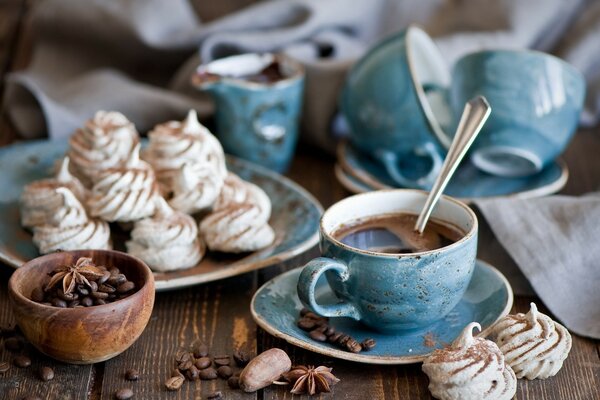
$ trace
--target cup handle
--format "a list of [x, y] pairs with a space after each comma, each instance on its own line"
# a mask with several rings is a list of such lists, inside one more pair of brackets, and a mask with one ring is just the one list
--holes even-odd
[[319, 257], [308, 262], [304, 267], [299, 277], [297, 287], [298, 295], [304, 306], [310, 309], [317, 314], [327, 317], [349, 317], [359, 321], [360, 315], [355, 306], [347, 302], [341, 302], [337, 304], [325, 305], [320, 305], [316, 302], [315, 295], [315, 288], [318, 281], [322, 274], [328, 270], [332, 270], [337, 273], [343, 282], [347, 281], [349, 277], [348, 268], [343, 262], [329, 258], [323, 257]]
[[414, 153], [419, 156], [427, 156], [431, 158], [432, 164], [430, 171], [425, 175], [416, 179], [411, 179], [404, 176], [404, 175], [398, 166], [398, 156], [394, 153], [390, 151], [378, 151], [378, 158], [383, 164], [387, 172], [392, 179], [402, 187], [415, 188], [429, 190], [437, 176], [443, 162], [442, 157], [436, 148], [433, 143], [429, 142], [415, 149]]

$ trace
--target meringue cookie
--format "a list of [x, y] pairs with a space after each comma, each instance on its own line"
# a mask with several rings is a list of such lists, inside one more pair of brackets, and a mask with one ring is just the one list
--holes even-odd
[[499, 321], [493, 328], [491, 335], [504, 354], [507, 362], [514, 370], [517, 378], [536, 379], [544, 379], [554, 376], [561, 368], [570, 351], [572, 344], [572, 337], [565, 327], [554, 321], [548, 316], [538, 311], [535, 303], [531, 303], [529, 312], [525, 314], [508, 315]]
[[71, 175], [69, 171], [69, 157], [64, 157], [60, 164], [57, 175], [53, 178], [36, 181], [25, 186], [20, 199], [21, 224], [28, 228], [32, 228], [46, 224], [54, 217], [57, 211], [64, 203], [62, 194], [55, 190], [59, 188], [67, 188], [76, 196], [79, 201], [84, 202], [88, 196], [88, 192], [78, 179]]
[[92, 119], [88, 120], [83, 128], [77, 130], [70, 138], [68, 154], [72, 161], [71, 170], [86, 186], [92, 186], [100, 173], [109, 168], [121, 167], [127, 160], [139, 140], [139, 135], [132, 123], [122, 113], [116, 112], [98, 111]]
[[172, 209], [161, 196], [156, 198], [156, 211], [153, 217], [137, 221], [131, 233], [131, 241], [125, 242], [129, 253], [143, 260], [155, 271], [169, 271], [193, 267], [201, 260], [205, 253], [205, 246], [198, 236], [198, 230], [195, 220], [190, 216]]
[[109, 169], [101, 174], [92, 189], [92, 194], [88, 202], [88, 206], [91, 216], [98, 217], [106, 221], [115, 221], [124, 222], [133, 221], [151, 216], [155, 209], [155, 197], [159, 195], [155, 175], [151, 167], [139, 158], [139, 145], [131, 152], [129, 159], [124, 166]]
[[516, 377], [511, 368], [505, 363], [503, 354], [494, 342], [481, 338], [473, 337], [473, 328], [482, 329], [478, 323], [472, 322], [467, 326], [449, 348], [435, 350], [423, 363], [422, 370], [430, 377], [429, 390], [434, 397], [440, 400], [505, 400], [512, 399], [516, 392]]
[[211, 132], [199, 122], [195, 110], [190, 110], [185, 120], [181, 122], [177, 121], [170, 121], [156, 126], [149, 134], [149, 145], [143, 153], [142, 158], [151, 164], [156, 173], [162, 192], [167, 195], [173, 191], [174, 180], [184, 164], [197, 164], [212, 170], [217, 178], [224, 179], [226, 175], [226, 169], [224, 153], [221, 144]]
[[110, 239], [110, 231], [108, 226], [105, 222], [98, 220], [89, 220], [82, 205], [69, 189], [65, 188], [58, 188], [54, 190], [63, 200], [62, 206], [58, 208], [47, 224], [40, 226], [34, 228], [33, 241], [41, 253], [46, 254], [58, 250], [93, 249], [107, 249], [111, 248]]
[[212, 206], [223, 187], [224, 181], [213, 169], [199, 164], [192, 164], [184, 163], [174, 181], [173, 188], [173, 197], [169, 200], [169, 204], [174, 208], [180, 211], [190, 214], [200, 211]]
[[200, 222], [200, 233], [211, 250], [233, 253], [255, 251], [266, 247], [273, 243], [275, 237], [275, 233], [268, 223], [271, 211], [271, 203], [265, 192], [256, 185], [242, 180], [235, 175], [230, 173], [211, 213]]

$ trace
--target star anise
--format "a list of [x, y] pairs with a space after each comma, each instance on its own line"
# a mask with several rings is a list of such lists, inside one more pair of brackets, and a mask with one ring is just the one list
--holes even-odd
[[80, 257], [74, 265], [62, 265], [55, 269], [51, 274], [51, 279], [46, 287], [46, 291], [52, 288], [62, 280], [63, 291], [66, 295], [74, 291], [76, 284], [84, 284], [90, 287], [90, 283], [88, 279], [99, 279], [103, 274], [94, 264], [91, 258], [85, 257]]
[[324, 366], [320, 366], [316, 368], [313, 366], [301, 366], [294, 366], [289, 372], [283, 374], [283, 378], [294, 385], [291, 391], [292, 394], [306, 394], [313, 395], [324, 392], [330, 392], [330, 387], [338, 383], [340, 381], [331, 373], [332, 369]]

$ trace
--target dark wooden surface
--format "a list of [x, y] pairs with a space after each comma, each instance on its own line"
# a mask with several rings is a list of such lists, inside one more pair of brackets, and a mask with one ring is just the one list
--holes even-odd
[[[14, 367], [0, 377], [0, 399], [19, 399], [28, 394], [36, 394], [46, 399], [112, 399], [116, 390], [122, 387], [133, 387], [136, 399], [202, 399], [215, 390], [222, 390], [228, 399], [287, 399], [304, 397], [290, 395], [285, 387], [271, 387], [254, 394], [246, 394], [228, 389], [224, 381], [186, 383], [180, 392], [166, 392], [163, 385], [173, 364], [173, 355], [179, 347], [188, 345], [199, 337], [211, 346], [212, 354], [227, 353], [231, 348], [245, 344], [259, 351], [276, 346], [285, 349], [295, 363], [330, 365], [341, 380], [330, 395], [322, 395], [322, 399], [430, 399], [425, 375], [421, 373], [419, 365], [391, 367], [362, 365], [328, 358], [296, 348], [272, 337], [256, 327], [249, 313], [249, 302], [254, 291], [267, 280], [290, 268], [299, 266], [317, 253], [313, 250], [287, 263], [214, 283], [157, 295], [155, 309], [150, 323], [140, 339], [125, 353], [107, 362], [90, 366], [71, 366], [52, 361], [28, 347], [26, 351], [34, 360], [33, 366], [23, 371]], [[574, 336], [573, 349], [562, 370], [557, 376], [545, 381], [520, 381], [516, 398], [536, 400], [565, 399], [600, 400], [600, 342]], [[9, 71], [21, 69], [26, 65], [30, 48], [27, 19], [32, 2], [24, 0], [2, 0], [0, 4], [0, 78]], [[301, 148], [288, 175], [310, 191], [327, 207], [348, 194], [334, 179], [332, 157], [311, 149]], [[563, 193], [575, 195], [598, 189], [600, 182], [594, 180], [590, 170], [600, 170], [600, 130], [580, 131], [565, 156], [571, 171], [571, 177]], [[516, 276], [518, 270], [508, 255], [494, 238], [487, 225], [482, 223], [479, 256]], [[0, 264], [0, 327], [14, 322], [8, 301], [6, 286], [12, 269]], [[222, 15], [228, 7], [249, 4], [251, 0], [227, 0], [218, 9], [206, 5], [213, 2], [194, 1], [196, 11], [211, 19]], [[3, 114], [0, 120], [0, 146], [15, 140], [15, 133]], [[36, 376], [37, 369], [43, 365], [53, 366], [57, 378], [44, 384]], [[513, 311], [526, 311], [530, 301], [540, 301], [534, 297], [516, 296]], [[137, 368], [143, 377], [137, 383], [125, 382], [123, 375], [128, 368]], [[11, 360], [13, 355], [0, 349], [0, 361]], [[517, 290], [527, 290], [527, 285], [520, 285]]]

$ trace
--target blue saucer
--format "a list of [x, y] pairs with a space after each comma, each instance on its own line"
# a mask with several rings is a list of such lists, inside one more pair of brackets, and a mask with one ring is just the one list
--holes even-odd
[[[463, 298], [451, 313], [438, 322], [420, 331], [393, 335], [387, 335], [375, 332], [356, 321], [346, 318], [330, 318], [330, 325], [360, 341], [366, 338], [374, 338], [378, 344], [370, 351], [357, 354], [342, 350], [328, 343], [319, 342], [311, 339], [306, 332], [297, 327], [296, 323], [302, 306], [298, 298], [296, 287], [301, 268], [294, 269], [276, 277], [261, 287], [252, 298], [251, 311], [254, 319], [259, 326], [272, 335], [304, 349], [336, 358], [370, 364], [407, 364], [420, 362], [436, 348], [440, 348], [452, 342], [469, 322], [478, 321], [483, 329], [481, 334], [486, 335], [491, 325], [509, 312], [513, 302], [513, 294], [509, 283], [499, 271], [485, 262], [478, 260], [469, 286]], [[324, 279], [317, 284], [317, 301], [324, 304], [338, 301]]]
[[[529, 177], [517, 178], [510, 178], [491, 175], [477, 169], [469, 160], [465, 159], [458, 168], [444, 193], [451, 196], [466, 200], [473, 200], [479, 198], [503, 197], [508, 196], [522, 198], [528, 198], [539, 197], [555, 193], [562, 189], [568, 180], [568, 170], [566, 164], [560, 160], [555, 161], [537, 174]], [[359, 152], [346, 142], [340, 142], [338, 149], [338, 161], [344, 172], [346, 180], [354, 183], [354, 185], [347, 185], [337, 172], [338, 180], [349, 190], [356, 193], [359, 188], [370, 190], [387, 189], [400, 187], [388, 174], [384, 167], [374, 159]], [[357, 185], [358, 181], [362, 185]]]

